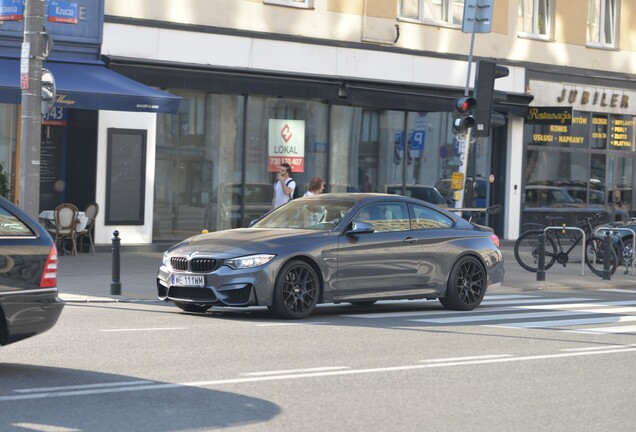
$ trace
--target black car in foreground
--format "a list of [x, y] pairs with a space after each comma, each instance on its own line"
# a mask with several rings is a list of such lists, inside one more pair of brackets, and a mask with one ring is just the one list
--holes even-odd
[[435, 205], [409, 197], [387, 194], [355, 193], [335, 193], [316, 195], [293, 200], [261, 217], [249, 227], [192, 236], [165, 252], [157, 277], [158, 298], [169, 300], [184, 311], [203, 312], [213, 306], [266, 306], [278, 316], [286, 318], [302, 318], [310, 314], [318, 303], [348, 302], [354, 305], [370, 305], [379, 300], [398, 299], [437, 299], [447, 308], [457, 310], [472, 310], [480, 304], [488, 287], [502, 283], [504, 275], [503, 256], [498, 247], [499, 240], [490, 228], [475, 225]]
[[58, 261], [57, 252], [51, 237], [41, 225], [7, 200], [0, 197], [0, 345], [6, 345], [44, 332], [55, 325], [65, 304], [58, 296], [57, 283], [57, 267]]

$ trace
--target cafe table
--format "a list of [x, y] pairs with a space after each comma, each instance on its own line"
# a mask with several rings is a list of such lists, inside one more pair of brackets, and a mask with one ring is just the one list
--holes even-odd
[[[40, 222], [48, 229], [50, 228], [54, 230], [55, 228], [55, 210], [43, 210], [39, 215]], [[82, 210], [78, 214], [78, 222], [76, 226], [76, 232], [80, 232], [84, 230], [88, 222], [88, 218]]]

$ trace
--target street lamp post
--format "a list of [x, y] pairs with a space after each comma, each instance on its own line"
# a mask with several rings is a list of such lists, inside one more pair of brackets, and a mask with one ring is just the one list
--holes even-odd
[[20, 84], [22, 92], [21, 105], [20, 150], [20, 165], [19, 186], [17, 199], [20, 207], [29, 215], [36, 218], [39, 212], [40, 178], [40, 154], [42, 118], [41, 111], [41, 94], [42, 66], [46, 55], [44, 22], [45, 0], [25, 0], [24, 39], [22, 46], [20, 69]]

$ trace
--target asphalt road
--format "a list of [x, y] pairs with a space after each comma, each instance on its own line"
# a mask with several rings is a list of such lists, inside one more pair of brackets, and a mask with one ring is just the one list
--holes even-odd
[[215, 309], [206, 315], [184, 314], [174, 307], [151, 301], [131, 303], [113, 302], [68, 303], [57, 326], [45, 334], [0, 349], [0, 430], [5, 431], [190, 431], [194, 430], [289, 431], [301, 430], [322, 431], [632, 431], [636, 420], [634, 383], [636, 379], [636, 290], [612, 289], [592, 291], [489, 293], [480, 309], [467, 313], [445, 311], [437, 301], [383, 302], [367, 309], [343, 305], [321, 305], [313, 316], [303, 321], [276, 320], [263, 309]]

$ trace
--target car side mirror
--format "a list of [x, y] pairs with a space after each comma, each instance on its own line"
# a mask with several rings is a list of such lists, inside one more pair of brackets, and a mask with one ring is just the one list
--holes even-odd
[[373, 225], [367, 222], [353, 222], [352, 224], [352, 228], [347, 232], [348, 236], [350, 234], [356, 234], [373, 233], [374, 229]]

